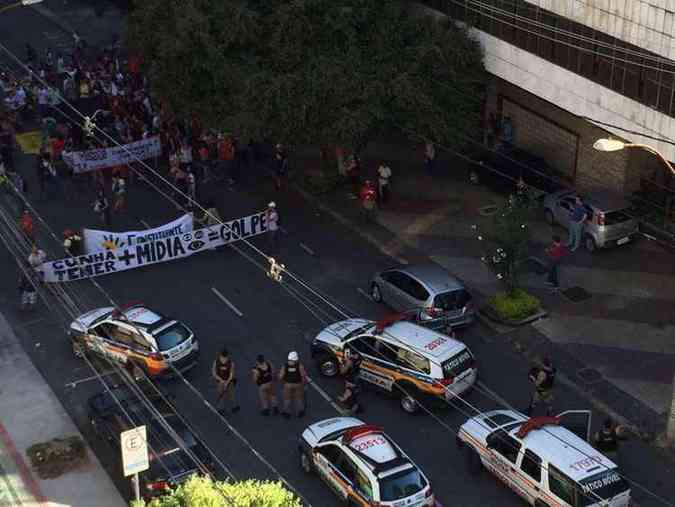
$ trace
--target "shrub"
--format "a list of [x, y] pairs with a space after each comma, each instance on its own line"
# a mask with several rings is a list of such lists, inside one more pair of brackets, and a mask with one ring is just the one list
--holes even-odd
[[510, 293], [498, 293], [489, 300], [490, 305], [501, 319], [506, 320], [519, 320], [533, 315], [540, 308], [540, 300], [521, 289], [516, 289]]
[[193, 477], [168, 494], [154, 499], [148, 502], [132, 502], [132, 507], [301, 507], [300, 500], [279, 482], [268, 481], [248, 480], [237, 482], [214, 482], [207, 478], [199, 477]]

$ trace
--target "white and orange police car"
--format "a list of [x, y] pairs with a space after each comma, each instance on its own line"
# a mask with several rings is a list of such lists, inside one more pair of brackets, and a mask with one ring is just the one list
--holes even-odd
[[299, 445], [300, 465], [306, 473], [316, 472], [347, 505], [363, 507], [431, 507], [437, 505], [429, 482], [423, 473], [401, 449], [379, 427], [367, 425], [359, 419], [348, 417], [337, 417], [311, 424], [302, 434]]
[[199, 344], [191, 330], [183, 323], [166, 317], [150, 309], [142, 303], [132, 303], [123, 307], [118, 310], [112, 307], [99, 308], [88, 312], [75, 319], [70, 325], [69, 330], [74, 354], [78, 357], [89, 351], [124, 364], [131, 360], [151, 377], [173, 377], [176, 370], [184, 372], [198, 364]]
[[335, 323], [327, 327], [315, 337], [311, 345], [312, 356], [315, 360], [322, 375], [330, 377], [338, 375], [346, 349], [357, 351], [362, 358], [359, 376], [361, 380], [399, 397], [401, 409], [411, 414], [419, 410], [418, 400], [429, 403], [439, 400], [451, 401], [472, 387], [477, 379], [476, 361], [467, 346], [459, 340], [407, 321], [404, 317], [400, 319], [396, 315], [378, 322], [362, 319], [351, 319]]
[[464, 449], [468, 466], [472, 472], [477, 473], [485, 467], [530, 504], [536, 507], [628, 507], [630, 503], [630, 486], [623, 478], [616, 464], [589, 444], [590, 428], [590, 412], [581, 410], [567, 411], [555, 417], [528, 417], [513, 410], [494, 410], [468, 419], [460, 428], [457, 438], [458, 445]]

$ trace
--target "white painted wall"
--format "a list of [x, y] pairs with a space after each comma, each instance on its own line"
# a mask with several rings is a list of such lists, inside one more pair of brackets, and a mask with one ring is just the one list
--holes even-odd
[[[656, 137], [675, 139], [675, 118], [670, 117], [554, 64], [479, 30], [471, 30], [482, 43], [485, 53], [485, 64], [488, 71], [576, 115], [584, 116]], [[601, 126], [621, 137], [635, 143], [644, 143], [654, 147], [670, 160], [675, 160], [675, 146], [651, 140], [645, 137], [632, 135], [617, 129]]]
[[675, 61], [675, 0], [526, 0], [527, 2], [575, 21]]

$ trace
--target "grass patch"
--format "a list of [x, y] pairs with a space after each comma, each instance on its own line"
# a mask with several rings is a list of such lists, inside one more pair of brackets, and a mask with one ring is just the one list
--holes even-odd
[[487, 301], [491, 307], [496, 313], [500, 319], [507, 321], [512, 320], [520, 320], [528, 317], [536, 313], [540, 307], [540, 300], [521, 289], [516, 289], [510, 293], [499, 292]]

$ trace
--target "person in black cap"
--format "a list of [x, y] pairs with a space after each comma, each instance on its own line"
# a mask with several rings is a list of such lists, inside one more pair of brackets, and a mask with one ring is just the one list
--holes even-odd
[[252, 375], [254, 381], [258, 387], [258, 392], [261, 408], [261, 414], [266, 416], [270, 414], [270, 409], [273, 415], [279, 414], [277, 395], [275, 390], [274, 377], [274, 371], [272, 365], [265, 359], [264, 355], [260, 354], [256, 358], [256, 363], [252, 369]]

